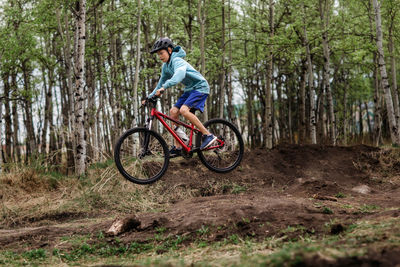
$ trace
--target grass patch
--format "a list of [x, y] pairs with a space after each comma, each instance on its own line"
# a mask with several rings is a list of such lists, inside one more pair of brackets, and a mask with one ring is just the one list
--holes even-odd
[[346, 198], [346, 195], [344, 193], [340, 192], [336, 194], [335, 197], [340, 198]]
[[[212, 242], [205, 240], [198, 240], [187, 243], [186, 238], [180, 235], [170, 235], [152, 239], [145, 243], [133, 242], [125, 245], [118, 239], [106, 242], [103, 237], [99, 238], [99, 233], [91, 235], [66, 237], [62, 241], [64, 246], [68, 245], [69, 249], [56, 248], [51, 250], [39, 249], [18, 253], [10, 251], [0, 251], [0, 264], [9, 265], [50, 265], [55, 266], [64, 264], [73, 265], [93, 265], [100, 264], [154, 266], [154, 265], [185, 266], [189, 265], [202, 266], [300, 266], [308, 259], [316, 257], [333, 259], [347, 257], [356, 257], [364, 254], [372, 248], [378, 251], [384, 248], [388, 249], [388, 243], [398, 246], [400, 242], [400, 218], [384, 217], [369, 221], [361, 221], [349, 226], [340, 235], [312, 236], [305, 236], [302, 232], [303, 226], [291, 226], [284, 230], [285, 233], [300, 232], [296, 240], [288, 240], [283, 237], [272, 236], [260, 241], [250, 238], [243, 238], [236, 234], [231, 235], [221, 241]], [[164, 229], [160, 228], [158, 234], [165, 233]], [[364, 245], [369, 244], [369, 248]]]
[[113, 159], [109, 159], [107, 160], [102, 162], [98, 162], [94, 163], [89, 166], [89, 170], [104, 169], [105, 169], [113, 165], [114, 164], [114, 160]]
[[365, 204], [363, 205], [359, 208], [360, 212], [365, 213], [370, 213], [376, 211], [380, 209], [380, 207], [376, 205], [367, 205]]
[[334, 213], [332, 209], [328, 207], [323, 207], [322, 212], [322, 213], [327, 214], [333, 214]]
[[234, 194], [239, 194], [243, 192], [246, 192], [247, 188], [244, 186], [242, 186], [235, 184], [232, 189], [231, 193]]

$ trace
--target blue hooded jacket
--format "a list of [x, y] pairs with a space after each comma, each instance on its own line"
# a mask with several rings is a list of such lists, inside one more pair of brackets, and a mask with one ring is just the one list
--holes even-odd
[[153, 91], [149, 96], [150, 97], [154, 96], [157, 90], [161, 88], [167, 89], [181, 82], [181, 83], [185, 85], [184, 92], [195, 90], [200, 91], [198, 92], [209, 94], [210, 89], [208, 83], [205, 78], [186, 61], [183, 59], [186, 55], [186, 53], [180, 46], [176, 46], [173, 50], [168, 63], [163, 63], [162, 67], [162, 71], [160, 79], [156, 87]]

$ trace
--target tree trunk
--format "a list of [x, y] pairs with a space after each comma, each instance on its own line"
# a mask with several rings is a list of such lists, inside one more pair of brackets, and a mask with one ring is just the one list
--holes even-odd
[[306, 61], [303, 61], [303, 63], [301, 69], [302, 73], [300, 83], [299, 113], [299, 142], [301, 144], [305, 142], [306, 138], [306, 88], [307, 70]]
[[61, 62], [64, 62], [65, 68], [62, 73], [62, 84], [61, 88], [63, 100], [62, 103], [63, 128], [61, 132], [62, 140], [65, 144], [67, 152], [67, 174], [72, 173], [75, 166], [75, 158], [74, 139], [71, 133], [73, 128], [75, 129], [74, 125], [73, 114], [73, 100], [72, 102], [73, 94], [72, 67], [71, 52], [71, 38], [69, 28], [68, 14], [64, 15], [64, 20], [65, 34], [61, 22], [61, 16], [60, 11], [57, 7], [56, 14], [58, 26], [58, 31], [62, 39], [64, 44], [62, 47], [62, 56], [59, 56]]
[[[42, 68], [43, 82], [44, 86], [45, 100], [44, 121], [44, 125], [43, 127], [42, 134], [40, 142], [41, 147], [40, 152], [44, 154], [46, 151], [47, 136], [48, 130], [50, 123], [50, 119], [52, 115], [52, 82], [54, 82], [49, 79], [48, 86], [47, 85], [45, 68]], [[49, 78], [52, 76], [51, 75], [52, 69], [48, 68], [48, 74]], [[45, 54], [49, 54], [48, 52]], [[48, 45], [45, 46], [48, 47]]]
[[371, 132], [372, 134], [371, 121], [369, 113], [368, 104], [365, 100], [364, 104], [366, 113], [367, 122], [368, 130], [368, 138], [370, 138]]
[[362, 103], [361, 98], [358, 102], [359, 106], [359, 131], [360, 129], [359, 135], [361, 139], [361, 141], [363, 141], [364, 131], [363, 123], [362, 108]]
[[232, 31], [231, 26], [231, 2], [232, 1], [228, 0], [228, 32], [229, 52], [228, 54], [229, 58], [228, 75], [227, 74], [228, 80], [228, 90], [227, 94], [228, 100], [228, 108], [227, 106], [228, 112], [228, 117], [233, 123], [235, 116], [234, 112], [233, 99], [232, 76], [232, 39], [231, 35]]
[[381, 138], [382, 132], [382, 116], [381, 95], [381, 84], [380, 80], [378, 76], [378, 72], [377, 57], [375, 53], [374, 54], [374, 75], [373, 73], [375, 89], [374, 94], [374, 145], [379, 147]]
[[[206, 0], [198, 0], [198, 21], [200, 25], [200, 41], [199, 39], [200, 47], [200, 56], [201, 66], [200, 70], [202, 75], [205, 76], [205, 32], [206, 14], [205, 9], [206, 11]], [[203, 115], [203, 121], [207, 121], [208, 119], [208, 105], [205, 105], [205, 107]]]
[[389, 37], [388, 44], [389, 52], [391, 63], [391, 74], [392, 86], [393, 98], [394, 110], [396, 119], [396, 123], [398, 128], [400, 127], [400, 113], [399, 98], [397, 82], [396, 65], [396, 59], [394, 46], [393, 35], [393, 28], [394, 14], [391, 18], [391, 23], [389, 29]]
[[[54, 69], [53, 67], [49, 67], [48, 69], [48, 73], [49, 89], [47, 97], [49, 97], [49, 110], [48, 114], [49, 132], [49, 165], [51, 166], [52, 170], [58, 170], [58, 168], [61, 162], [61, 153], [57, 153], [57, 148], [58, 150], [57, 143], [56, 130], [54, 125], [53, 114], [54, 113], [53, 108], [53, 98], [52, 100], [53, 91], [55, 87]], [[52, 46], [54, 49], [54, 44]], [[54, 98], [57, 99], [57, 97]]]
[[80, 0], [76, 2], [77, 13], [75, 20], [75, 31], [76, 36], [75, 41], [75, 59], [74, 70], [75, 78], [74, 99], [75, 125], [74, 131], [76, 143], [75, 150], [76, 148], [75, 173], [80, 176], [84, 175], [86, 170], [86, 152], [85, 129], [84, 121], [85, 117], [85, 95], [84, 88], [85, 66], [84, 62], [85, 52], [85, 40], [86, 30], [85, 26], [86, 14], [86, 0]]
[[4, 162], [7, 163], [11, 162], [12, 156], [11, 152], [12, 150], [12, 127], [11, 114], [11, 110], [10, 103], [11, 105], [10, 96], [10, 89], [11, 91], [9, 80], [9, 75], [10, 75], [8, 71], [7, 71], [3, 73], [4, 96], [5, 113], [4, 117], [5, 125], [5, 149]]
[[141, 51], [140, 46], [141, 48], [140, 39], [141, 31], [140, 27], [141, 23], [141, 0], [137, 0], [138, 6], [138, 12], [137, 17], [138, 15], [137, 22], [137, 41], [136, 48], [137, 50], [136, 59], [135, 74], [133, 92], [133, 108], [134, 116], [133, 125], [135, 126], [137, 125], [138, 117], [138, 91], [139, 75], [140, 63]]
[[325, 105], [326, 97], [324, 88], [323, 83], [321, 83], [320, 71], [317, 71], [317, 88], [319, 88], [319, 94], [317, 97], [317, 108], [316, 106], [317, 112], [317, 119], [318, 131], [319, 141], [322, 143], [326, 141], [327, 135], [327, 123], [328, 119], [326, 115]]
[[[27, 137], [27, 157], [31, 156], [36, 154], [37, 147], [36, 146], [36, 140], [33, 123], [32, 100], [28, 97], [24, 99], [25, 119], [25, 125]], [[26, 92], [30, 92], [30, 81], [29, 76], [30, 78], [31, 73], [28, 62], [23, 62], [22, 67], [24, 84], [24, 88]]]
[[[276, 87], [278, 111], [278, 117], [277, 122], [278, 120], [279, 134], [279, 138], [282, 139], [287, 139], [286, 129], [285, 124], [284, 111], [284, 107], [282, 95], [282, 81], [281, 77], [277, 77]], [[287, 93], [287, 102], [290, 102], [290, 93]]]
[[220, 83], [219, 104], [219, 117], [222, 118], [224, 117], [225, 87], [225, 0], [222, 0], [221, 12], [222, 14], [222, 25], [221, 46], [221, 64]]
[[400, 136], [394, 111], [392, 97], [387, 75], [382, 42], [383, 37], [382, 30], [380, 9], [380, 5], [377, 0], [372, 0], [375, 11], [376, 33], [376, 42], [378, 50], [378, 59], [381, 76], [383, 87], [386, 105], [391, 138], [392, 144], [400, 145]]
[[[103, 74], [102, 67], [104, 63], [103, 60], [102, 49], [95, 49], [95, 57], [96, 71], [98, 79], [99, 89], [98, 87], [99, 101], [99, 106], [96, 113], [96, 123], [99, 124], [100, 120], [100, 115], [103, 114], [104, 116], [104, 95], [105, 91], [103, 79]], [[103, 23], [102, 18], [102, 7], [99, 11], [97, 8], [95, 12], [96, 16], [95, 24], [96, 24], [95, 36], [94, 38], [96, 47], [103, 47], [102, 35], [102, 31], [103, 31], [102, 27]], [[102, 134], [101, 127], [97, 126], [97, 141], [99, 152], [105, 147], [102, 141]], [[103, 121], [103, 131], [107, 128], [106, 121]]]
[[307, 62], [308, 68], [308, 80], [310, 108], [310, 114], [309, 112], [310, 120], [310, 137], [312, 145], [317, 143], [316, 132], [316, 117], [315, 119], [316, 113], [315, 99], [314, 80], [314, 76], [312, 63], [311, 59], [311, 55], [307, 33], [306, 27], [304, 24], [303, 28], [304, 36], [304, 45], [306, 49]]
[[[3, 115], [2, 110], [3, 112], [3, 100], [4, 99], [0, 98], [0, 140], [3, 140], [2, 131], [3, 125], [2, 121]], [[4, 143], [0, 142], [0, 174], [4, 171], [3, 168], [3, 162], [4, 164], [3, 155], [3, 144]]]
[[[121, 104], [122, 100], [120, 96], [121, 95], [120, 88], [119, 66], [118, 65], [119, 61], [117, 47], [118, 37], [116, 33], [111, 28], [109, 31], [110, 36], [109, 37], [110, 46], [109, 44], [110, 54], [108, 58], [108, 63], [110, 67], [111, 79], [110, 78], [111, 87], [109, 84], [107, 85], [108, 97], [109, 103], [112, 110], [113, 125], [111, 131], [111, 143], [114, 144], [117, 139], [120, 135], [121, 123]], [[110, 7], [112, 12], [115, 12], [115, 1], [113, 0]]]
[[[294, 78], [290, 75], [289, 74], [286, 88], [287, 88], [288, 99], [287, 108], [287, 118], [288, 122], [286, 127], [289, 137], [290, 143], [298, 143], [298, 139], [296, 141], [293, 135], [293, 120], [294, 122], [292, 115], [292, 108], [295, 104], [294, 105], [295, 101], [294, 92], [295, 91], [294, 84]], [[284, 126], [285, 124], [285, 115], [282, 109], [282, 120]]]
[[[348, 83], [346, 82], [344, 82], [343, 103], [343, 145], [347, 146], [348, 130], [348, 123], [347, 112], [348, 94]], [[343, 79], [344, 81], [346, 80], [344, 79]]]
[[192, 31], [193, 25], [193, 20], [194, 20], [192, 12], [192, 0], [186, 0], [187, 2], [188, 11], [186, 15], [186, 16], [188, 20], [186, 23], [186, 20], [183, 18], [182, 20], [184, 24], [185, 29], [187, 33], [187, 35], [189, 39], [188, 45], [187, 47], [189, 52], [193, 51], [192, 50], [193, 38], [193, 29]]
[[11, 74], [11, 90], [13, 91], [12, 95], [13, 99], [12, 102], [12, 119], [13, 133], [12, 131], [13, 138], [13, 142], [12, 144], [13, 146], [12, 151], [13, 149], [12, 155], [15, 163], [16, 162], [20, 162], [21, 160], [21, 145], [19, 142], [19, 123], [18, 106], [16, 98], [17, 98], [18, 87], [17, 86], [17, 75], [14, 70]]
[[330, 53], [328, 37], [329, 17], [330, 0], [319, 0], [319, 7], [322, 29], [322, 43], [323, 47], [324, 67], [323, 82], [323, 86], [327, 95], [328, 108], [329, 116], [329, 121], [330, 125], [329, 130], [331, 141], [333, 145], [336, 145], [336, 124], [334, 111], [333, 100], [330, 83], [330, 76], [329, 72], [330, 64]]
[[[273, 54], [272, 52], [273, 48], [272, 44], [268, 50], [268, 62], [266, 75], [267, 75], [266, 79], [265, 94], [265, 121], [264, 123], [266, 147], [271, 150], [273, 146], [273, 132], [272, 109], [272, 87], [273, 65]], [[269, 32], [270, 41], [272, 41], [274, 34], [274, 7], [275, 3], [274, 0], [269, 0], [269, 26], [270, 34]]]

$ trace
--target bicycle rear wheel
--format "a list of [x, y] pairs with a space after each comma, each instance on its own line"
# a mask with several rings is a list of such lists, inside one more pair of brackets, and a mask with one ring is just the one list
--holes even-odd
[[[224, 119], [213, 119], [206, 122], [204, 125], [211, 133], [218, 137], [218, 140], [207, 149], [206, 150], [198, 151], [199, 158], [206, 167], [215, 172], [224, 173], [231, 171], [239, 165], [242, 159], [244, 151], [244, 145], [243, 140], [239, 131], [232, 123]], [[200, 146], [200, 138], [197, 138], [197, 146]]]
[[155, 182], [162, 177], [168, 168], [169, 160], [169, 154], [167, 145], [162, 137], [156, 132], [143, 128], [133, 128], [124, 133], [115, 144], [114, 157], [116, 165], [121, 174], [128, 180], [134, 183], [141, 184], [147, 184]]

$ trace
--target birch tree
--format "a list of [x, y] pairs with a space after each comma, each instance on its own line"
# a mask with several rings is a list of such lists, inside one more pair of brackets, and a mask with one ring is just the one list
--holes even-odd
[[3, 171], [3, 148], [2, 141], [3, 143], [2, 129], [3, 113], [2, 114], [3, 108], [3, 100], [1, 96], [0, 97], [0, 175]]
[[332, 93], [332, 89], [330, 85], [330, 52], [328, 36], [329, 18], [330, 7], [331, 5], [330, 0], [319, 0], [319, 8], [321, 23], [322, 32], [323, 60], [324, 64], [323, 69], [324, 72], [323, 77], [323, 87], [327, 95], [328, 109], [329, 115], [330, 129], [329, 127], [330, 133], [331, 141], [333, 145], [336, 145], [336, 122], [335, 118]]
[[388, 1], [390, 5], [389, 9], [388, 28], [388, 47], [390, 59], [391, 71], [391, 75], [393, 98], [394, 110], [396, 119], [397, 127], [400, 128], [400, 111], [399, 98], [397, 80], [397, 74], [395, 48], [394, 34], [396, 22], [396, 15], [400, 10], [400, 4], [396, 1]]
[[[203, 76], [205, 76], [205, 69], [206, 65], [205, 58], [205, 33], [206, 13], [206, 4], [207, 0], [198, 0], [198, 15], [197, 13], [198, 18], [198, 22], [200, 25], [199, 45], [200, 47], [200, 71]], [[203, 115], [203, 120], [207, 122], [208, 118], [207, 106], [206, 104]]]
[[220, 79], [220, 83], [219, 102], [219, 117], [223, 119], [224, 112], [224, 108], [225, 88], [225, 37], [225, 0], [222, 0], [221, 7], [222, 32], [221, 39], [221, 62]]
[[303, 41], [303, 45], [305, 49], [307, 62], [308, 80], [309, 95], [309, 99], [310, 113], [309, 111], [310, 135], [311, 143], [314, 144], [318, 143], [317, 142], [316, 133], [316, 109], [315, 100], [314, 77], [313, 68], [311, 56], [310, 46], [307, 33], [306, 23], [305, 14], [306, 16], [306, 11], [304, 5], [303, 6], [303, 35], [304, 33]]
[[141, 31], [140, 29], [141, 25], [141, 0], [137, 0], [138, 8], [138, 12], [137, 17], [138, 15], [137, 22], [137, 38], [136, 51], [137, 49], [136, 57], [135, 76], [134, 80], [133, 95], [133, 108], [134, 116], [133, 125], [135, 126], [137, 125], [138, 109], [138, 93], [139, 73], [140, 63], [141, 51], [140, 47], [141, 47], [140, 39]]
[[86, 164], [85, 166], [86, 155], [85, 126], [84, 128], [85, 98], [84, 89], [85, 85], [84, 80], [85, 66], [84, 62], [85, 54], [85, 47], [86, 29], [85, 25], [86, 15], [86, 0], [76, 1], [75, 28], [75, 44], [74, 48], [75, 56], [74, 73], [75, 77], [74, 100], [74, 124], [75, 148], [76, 152], [75, 165], [75, 173], [80, 176], [84, 174], [86, 170]]
[[[268, 60], [266, 73], [267, 77], [266, 76], [265, 99], [265, 129], [266, 147], [271, 150], [273, 146], [273, 132], [272, 109], [272, 88], [273, 66], [273, 49], [272, 44], [268, 50], [268, 57], [267, 55]], [[269, 2], [269, 32], [270, 42], [274, 37], [274, 9], [275, 1], [271, 0]]]
[[376, 34], [376, 42], [378, 53], [378, 59], [380, 72], [381, 76], [385, 99], [390, 130], [391, 139], [392, 143], [396, 145], [400, 145], [400, 136], [398, 128], [394, 111], [392, 96], [389, 83], [387, 74], [383, 48], [383, 39], [381, 18], [380, 7], [380, 3], [376, 0], [372, 0], [375, 12]]

